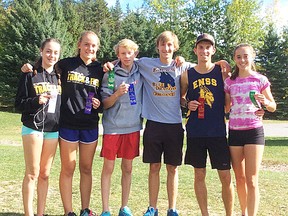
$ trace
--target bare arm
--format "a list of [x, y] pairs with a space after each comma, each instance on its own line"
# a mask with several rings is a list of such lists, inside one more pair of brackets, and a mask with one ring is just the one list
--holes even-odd
[[188, 88], [188, 73], [186, 70], [185, 72], [181, 74], [180, 87], [181, 85], [180, 90], [180, 95], [181, 93], [180, 99], [180, 103], [182, 107], [187, 107], [187, 103], [186, 96]]
[[225, 113], [226, 113], [230, 112], [231, 106], [231, 101], [230, 94], [229, 93], [225, 93]]
[[118, 99], [120, 97], [128, 92], [129, 84], [125, 84], [124, 81], [119, 87], [113, 94], [106, 98], [102, 101], [103, 105], [103, 108], [106, 109], [107, 109], [113, 106]]
[[255, 94], [255, 99], [259, 101], [262, 105], [264, 105], [269, 112], [273, 112], [275, 111], [277, 106], [272, 94], [271, 91], [270, 87], [268, 87], [262, 92], [261, 93], [263, 94]]
[[105, 73], [113, 69], [115, 64], [116, 64], [118, 60], [114, 60], [113, 62], [106, 62], [103, 66], [103, 70]]
[[181, 90], [180, 88], [181, 93], [181, 97], [180, 102], [182, 107], [186, 107], [190, 110], [192, 111], [196, 111], [200, 103], [197, 100], [189, 101], [186, 100], [186, 96], [188, 88], [188, 73], [186, 70], [185, 72], [181, 74]]
[[224, 60], [219, 60], [221, 61], [215, 62], [215, 64], [220, 66], [221, 68], [223, 80], [227, 79], [226, 78], [231, 76], [231, 67], [229, 63], [228, 62]]

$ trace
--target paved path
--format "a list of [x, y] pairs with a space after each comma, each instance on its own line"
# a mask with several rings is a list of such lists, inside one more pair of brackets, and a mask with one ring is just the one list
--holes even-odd
[[278, 123], [265, 123], [264, 121], [265, 136], [268, 137], [288, 137], [288, 122]]
[[[270, 123], [264, 122], [264, 126], [265, 134], [266, 137], [288, 137], [288, 121], [284, 121], [286, 122], [276, 123]], [[103, 134], [103, 128], [101, 124], [99, 126], [99, 133], [102, 134]], [[143, 135], [143, 130], [141, 130], [141, 135]]]

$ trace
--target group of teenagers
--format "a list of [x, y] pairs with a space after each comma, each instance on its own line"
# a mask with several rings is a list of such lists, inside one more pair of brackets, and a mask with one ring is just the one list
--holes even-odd
[[[212, 62], [212, 57], [216, 51], [214, 37], [206, 33], [200, 34], [196, 40], [194, 50], [198, 60], [197, 64], [186, 62], [181, 57], [174, 60], [174, 53], [180, 48], [177, 36], [172, 31], [165, 31], [157, 36], [156, 45], [159, 58], [136, 58], [139, 51], [136, 43], [128, 39], [121, 40], [114, 48], [118, 60], [101, 65], [95, 56], [101, 44], [98, 37], [93, 31], [86, 31], [81, 34], [77, 44], [78, 52], [76, 56], [59, 60], [60, 52], [60, 42], [53, 38], [45, 39], [40, 48], [41, 57], [33, 66], [24, 63], [14, 106], [22, 112], [22, 135], [25, 164], [25, 174], [22, 185], [22, 193], [25, 216], [34, 216], [33, 197], [37, 180], [37, 216], [44, 215], [48, 188], [48, 178], [59, 141], [61, 165], [59, 185], [65, 216], [76, 216], [72, 204], [72, 195], [73, 175], [76, 167], [77, 151], [79, 156], [81, 207], [80, 216], [97, 215], [90, 209], [90, 201], [92, 185], [92, 165], [97, 145], [99, 113], [103, 111], [102, 122], [104, 131], [100, 156], [104, 158], [101, 176], [102, 216], [110, 216], [109, 201], [111, 180], [116, 158], [122, 158], [121, 167], [122, 175], [121, 179], [122, 193], [118, 216], [129, 216], [133, 214], [128, 205], [129, 196], [131, 185], [133, 159], [139, 155], [140, 132], [142, 128], [143, 118], [147, 120], [143, 135], [143, 162], [150, 164], [148, 182], [149, 206], [143, 216], [158, 216], [157, 202], [160, 186], [160, 170], [163, 157], [167, 172], [167, 189], [168, 205], [167, 216], [177, 216], [176, 203], [178, 188], [178, 166], [182, 164], [184, 131], [182, 121], [181, 106], [188, 110], [186, 120], [187, 146], [184, 163], [194, 166], [194, 189], [202, 216], [208, 216], [207, 190], [205, 181], [207, 152], [209, 156], [212, 169], [217, 169], [222, 187], [222, 198], [227, 216], [233, 215], [234, 191], [230, 171], [232, 165], [235, 174], [237, 190], [242, 215], [252, 216], [257, 214], [259, 203], [258, 175], [265, 144], [262, 120], [265, 109], [271, 112], [276, 111], [276, 104], [270, 91], [270, 83], [266, 77], [256, 72], [254, 65], [255, 52], [249, 44], [239, 44], [234, 51], [235, 69], [230, 77], [230, 66], [226, 61]], [[229, 111], [229, 132], [227, 140], [225, 116]]]

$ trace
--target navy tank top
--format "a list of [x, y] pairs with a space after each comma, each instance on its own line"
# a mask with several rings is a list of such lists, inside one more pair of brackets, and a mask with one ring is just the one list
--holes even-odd
[[201, 74], [197, 72], [193, 67], [188, 72], [188, 89], [186, 97], [187, 101], [198, 100], [200, 96], [204, 97], [204, 119], [198, 118], [198, 109], [195, 111], [188, 111], [186, 125], [187, 137], [221, 137], [226, 136], [225, 114], [224, 109], [225, 101], [224, 84], [221, 70], [220, 66], [216, 65], [211, 72], [205, 74]]

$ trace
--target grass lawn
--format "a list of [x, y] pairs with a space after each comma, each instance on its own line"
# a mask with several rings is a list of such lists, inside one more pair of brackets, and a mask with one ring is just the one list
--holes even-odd
[[[0, 216], [22, 215], [21, 185], [24, 173], [24, 162], [20, 135], [21, 131], [20, 115], [0, 112], [0, 118], [1, 122], [0, 127], [1, 132], [0, 137]], [[274, 216], [287, 215], [288, 209], [288, 186], [287, 182], [288, 176], [288, 138], [268, 138], [260, 174], [260, 185], [261, 201], [258, 215], [269, 216]], [[148, 171], [148, 165], [142, 163], [142, 158], [140, 157], [134, 160], [132, 189], [129, 202], [129, 205], [135, 216], [142, 216], [148, 205], [148, 191], [147, 187]], [[185, 216], [196, 216], [201, 214], [195, 198], [193, 187], [193, 170], [190, 166], [182, 165], [179, 169], [179, 192], [177, 201], [177, 205], [180, 215]], [[58, 186], [58, 180], [60, 167], [59, 150], [55, 159], [50, 178], [50, 184], [47, 203], [46, 213], [50, 215], [63, 215], [63, 211]], [[210, 215], [224, 215], [224, 209], [221, 198], [221, 188], [217, 173], [208, 166], [207, 173], [207, 184], [208, 190]], [[93, 187], [91, 203], [91, 208], [99, 214], [101, 211], [100, 177], [102, 166], [102, 158], [99, 157], [99, 147], [94, 160], [93, 177]], [[118, 215], [121, 198], [121, 189], [120, 180], [121, 176], [120, 167], [120, 160], [117, 160], [113, 176], [110, 203], [112, 215]], [[158, 203], [159, 215], [166, 215], [167, 204], [166, 185], [166, 173], [164, 165], [161, 172], [161, 186]], [[79, 180], [79, 172], [76, 168], [73, 187], [73, 198], [74, 208], [77, 213], [80, 209]], [[237, 197], [235, 194], [235, 215], [240, 215]], [[101, 136], [99, 140], [99, 145], [101, 145]]]

